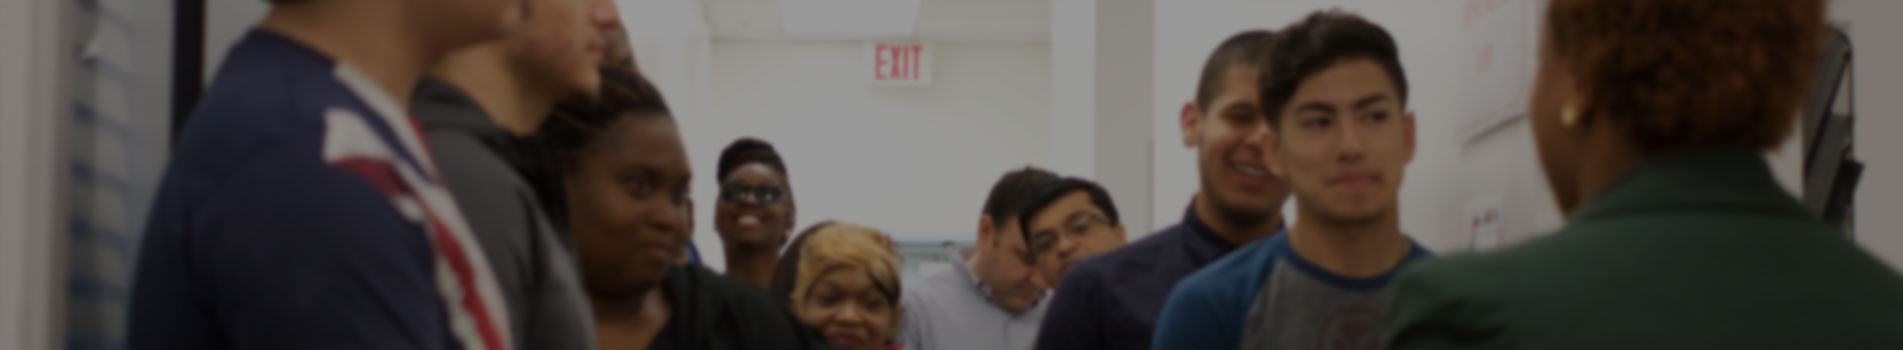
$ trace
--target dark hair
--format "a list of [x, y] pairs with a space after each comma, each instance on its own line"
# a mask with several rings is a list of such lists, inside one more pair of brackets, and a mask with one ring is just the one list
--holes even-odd
[[635, 72], [617, 67], [601, 67], [601, 92], [598, 97], [565, 101], [557, 106], [550, 118], [526, 141], [540, 150], [542, 160], [536, 171], [524, 171], [551, 219], [559, 228], [567, 228], [566, 203], [561, 183], [563, 176], [579, 168], [579, 153], [594, 142], [601, 132], [623, 118], [672, 118], [663, 96], [653, 84]]
[[616, 67], [601, 67], [600, 72], [603, 79], [599, 98], [571, 100], [558, 104], [552, 116], [535, 134], [555, 159], [558, 167], [563, 171], [574, 171], [576, 164], [575, 156], [583, 149], [594, 142], [597, 136], [615, 122], [627, 117], [650, 117], [671, 118], [670, 112], [661, 93], [651, 82], [633, 72]]
[[787, 177], [786, 167], [781, 157], [770, 143], [753, 137], [744, 137], [734, 141], [725, 148], [719, 157], [716, 175], [718, 181], [723, 181], [736, 169], [747, 164], [760, 164], [765, 165], [781, 173], [782, 177]]
[[1794, 122], [1799, 104], [1807, 88], [1825, 27], [1825, 3], [1818, 0], [1742, 1], [1725, 0], [1684, 0], [1662, 1], [1632, 0], [1576, 1], [1555, 0], [1548, 7], [1546, 18], [1553, 53], [1562, 58], [1563, 69], [1573, 74], [1582, 93], [1591, 98], [1577, 112], [1583, 115], [1615, 122], [1641, 150], [1654, 154], [1695, 147], [1718, 146], [1769, 148], [1781, 143]]
[[993, 229], [1006, 229], [1005, 223], [1013, 218], [1017, 218], [1020, 211], [1031, 202], [1036, 199], [1036, 191], [1043, 182], [1059, 180], [1058, 175], [1049, 171], [1029, 166], [1008, 172], [995, 182], [984, 204], [983, 213], [991, 218]]
[[1260, 59], [1265, 53], [1274, 36], [1271, 32], [1264, 30], [1250, 30], [1235, 34], [1225, 40], [1207, 57], [1200, 76], [1195, 97], [1195, 101], [1200, 108], [1209, 109], [1213, 99], [1219, 94], [1224, 77], [1234, 65], [1258, 66]]
[[1030, 242], [1031, 226], [1029, 221], [1037, 214], [1051, 205], [1059, 199], [1077, 191], [1082, 191], [1086, 192], [1092, 205], [1097, 207], [1104, 212], [1109, 223], [1115, 225], [1120, 223], [1120, 216], [1108, 191], [1097, 183], [1086, 179], [1071, 177], [1045, 182], [1037, 192], [1036, 200], [1023, 208], [1019, 213], [1021, 232], [1026, 237], [1026, 242]]
[[1293, 96], [1303, 79], [1327, 69], [1344, 60], [1351, 59], [1372, 59], [1384, 68], [1399, 96], [1400, 102], [1405, 103], [1408, 97], [1408, 84], [1398, 56], [1398, 49], [1391, 35], [1382, 27], [1354, 14], [1338, 10], [1325, 10], [1313, 13], [1304, 19], [1279, 31], [1261, 68], [1259, 81], [1262, 109], [1272, 125], [1280, 125], [1282, 110]]

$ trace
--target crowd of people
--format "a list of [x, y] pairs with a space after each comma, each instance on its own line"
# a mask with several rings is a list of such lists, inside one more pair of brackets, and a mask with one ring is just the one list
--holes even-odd
[[127, 344], [133, 349], [1013, 349], [1748, 348], [1903, 349], [1903, 279], [1805, 211], [1777, 186], [1759, 152], [1778, 145], [1793, 123], [1825, 25], [1822, 0], [1552, 0], [1543, 17], [1538, 72], [1527, 115], [1546, 177], [1568, 223], [1551, 237], [1494, 252], [1438, 258], [1403, 233], [1398, 195], [1418, 142], [1402, 55], [1386, 28], [1352, 13], [1325, 9], [1279, 29], [1236, 33], [1209, 54], [1194, 95], [1178, 116], [1183, 146], [1196, 149], [1200, 187], [1178, 223], [1130, 243], [1111, 194], [1093, 181], [1029, 167], [1004, 171], [977, 212], [975, 244], [946, 269], [904, 284], [894, 240], [878, 228], [827, 220], [795, 232], [796, 204], [788, 165], [769, 141], [742, 137], [721, 152], [712, 180], [718, 184], [713, 226], [726, 257], [724, 274], [702, 267], [692, 241], [694, 177], [678, 125], [661, 92], [638, 71], [610, 0], [274, 0], [268, 17], [235, 45], [177, 142], [137, 260]]

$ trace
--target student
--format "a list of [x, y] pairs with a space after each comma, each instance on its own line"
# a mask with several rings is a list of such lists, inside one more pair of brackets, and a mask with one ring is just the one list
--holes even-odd
[[1079, 178], [1067, 178], [1050, 182], [1048, 187], [1038, 191], [1037, 200], [1020, 212], [1020, 225], [1038, 268], [1046, 281], [1055, 281], [1076, 261], [1123, 246], [1127, 239], [1115, 206], [1107, 190], [1094, 182]]
[[1496, 252], [1424, 262], [1409, 269], [1397, 280], [1388, 334], [1393, 348], [1509, 348], [1532, 349], [1607, 348], [1685, 349], [1901, 349], [1903, 339], [1903, 277], [1849, 241], [1841, 230], [1812, 216], [1776, 182], [1762, 154], [1788, 136], [1807, 87], [1826, 27], [1824, 0], [1796, 0], [1743, 3], [1721, 0], [1633, 1], [1554, 0], [1546, 9], [1540, 63], [1528, 115], [1546, 177], [1567, 223], [1554, 235]]
[[659, 92], [650, 83], [624, 70], [609, 68], [603, 71], [604, 84], [600, 101], [583, 105], [568, 105], [540, 130], [560, 172], [567, 224], [577, 247], [583, 282], [591, 302], [597, 349], [827, 349], [824, 339], [793, 316], [781, 302], [745, 282], [719, 276], [699, 265], [677, 263], [688, 240], [690, 171], [680, 133]]
[[1174, 289], [1160, 318], [1153, 345], [1157, 349], [1255, 349], [1372, 348], [1378, 345], [1383, 293], [1392, 274], [1407, 263], [1428, 253], [1402, 233], [1399, 226], [1398, 193], [1415, 149], [1415, 118], [1406, 109], [1408, 88], [1395, 43], [1383, 28], [1355, 15], [1336, 11], [1317, 12], [1282, 30], [1269, 50], [1259, 81], [1263, 110], [1273, 131], [1267, 154], [1273, 174], [1288, 179], [1294, 193], [1298, 216], [1294, 226], [1281, 235], [1247, 245], [1187, 277]]
[[991, 188], [978, 221], [978, 234], [975, 252], [964, 255], [962, 263], [952, 264], [952, 268], [922, 278], [903, 294], [904, 317], [902, 338], [906, 349], [915, 350], [1024, 349], [1032, 345], [1045, 312], [1047, 288], [1032, 262], [1021, 232], [1019, 212], [1033, 199], [1035, 189], [1060, 177], [1048, 171], [1031, 166], [1005, 173]]
[[1090, 349], [1149, 349], [1158, 314], [1171, 288], [1183, 277], [1242, 245], [1273, 235], [1282, 224], [1281, 205], [1288, 197], [1286, 183], [1269, 173], [1263, 154], [1268, 123], [1260, 116], [1256, 84], [1257, 62], [1264, 53], [1271, 33], [1257, 30], [1240, 33], [1225, 40], [1205, 62], [1194, 102], [1186, 103], [1179, 119], [1185, 146], [1197, 148], [1200, 189], [1180, 223], [1124, 247], [1076, 263], [1064, 273], [1037, 341], [1038, 350]]
[[755, 138], [741, 138], [730, 144], [720, 155], [716, 179], [720, 184], [720, 192], [715, 209], [715, 227], [722, 241], [729, 276], [766, 289], [770, 285], [775, 264], [780, 260], [780, 254], [794, 223], [795, 208], [786, 166], [771, 144]]
[[603, 43], [600, 31], [619, 25], [611, 2], [595, 0], [542, 0], [527, 2], [524, 24], [505, 37], [452, 52], [416, 89], [412, 112], [419, 122], [444, 181], [452, 191], [489, 260], [509, 312], [517, 349], [591, 349], [592, 325], [568, 238], [551, 226], [527, 180], [517, 172], [518, 164], [528, 163], [533, 149], [527, 148], [519, 138], [533, 133], [553, 110], [557, 100], [588, 97], [597, 93]]
[[176, 143], [144, 235], [132, 291], [127, 344], [132, 349], [505, 349], [511, 347], [510, 317], [486, 259], [447, 188], [438, 179], [437, 167], [408, 116], [405, 104], [423, 71], [451, 50], [501, 37], [519, 22], [520, 2], [501, 0], [437, 1], [403, 0], [277, 0], [259, 26], [245, 35], [231, 50]]
[[880, 350], [896, 343], [895, 334], [902, 310], [899, 304], [901, 289], [897, 253], [890, 240], [883, 232], [866, 227], [829, 221], [814, 225], [800, 234], [797, 245], [789, 246], [774, 272], [775, 292], [786, 291], [785, 297], [795, 314], [821, 331], [836, 350]]

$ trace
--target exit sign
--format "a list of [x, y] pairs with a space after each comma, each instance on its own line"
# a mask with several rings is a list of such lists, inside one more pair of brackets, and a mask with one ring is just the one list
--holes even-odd
[[887, 43], [876, 42], [865, 45], [868, 58], [865, 72], [869, 83], [876, 85], [923, 85], [931, 83], [931, 45], [919, 43]]

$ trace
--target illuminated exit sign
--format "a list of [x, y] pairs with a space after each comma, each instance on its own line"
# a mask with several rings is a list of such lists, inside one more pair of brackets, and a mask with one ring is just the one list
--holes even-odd
[[919, 43], [887, 43], [876, 42], [865, 45], [868, 57], [866, 71], [869, 83], [876, 85], [923, 85], [931, 83], [931, 45]]

